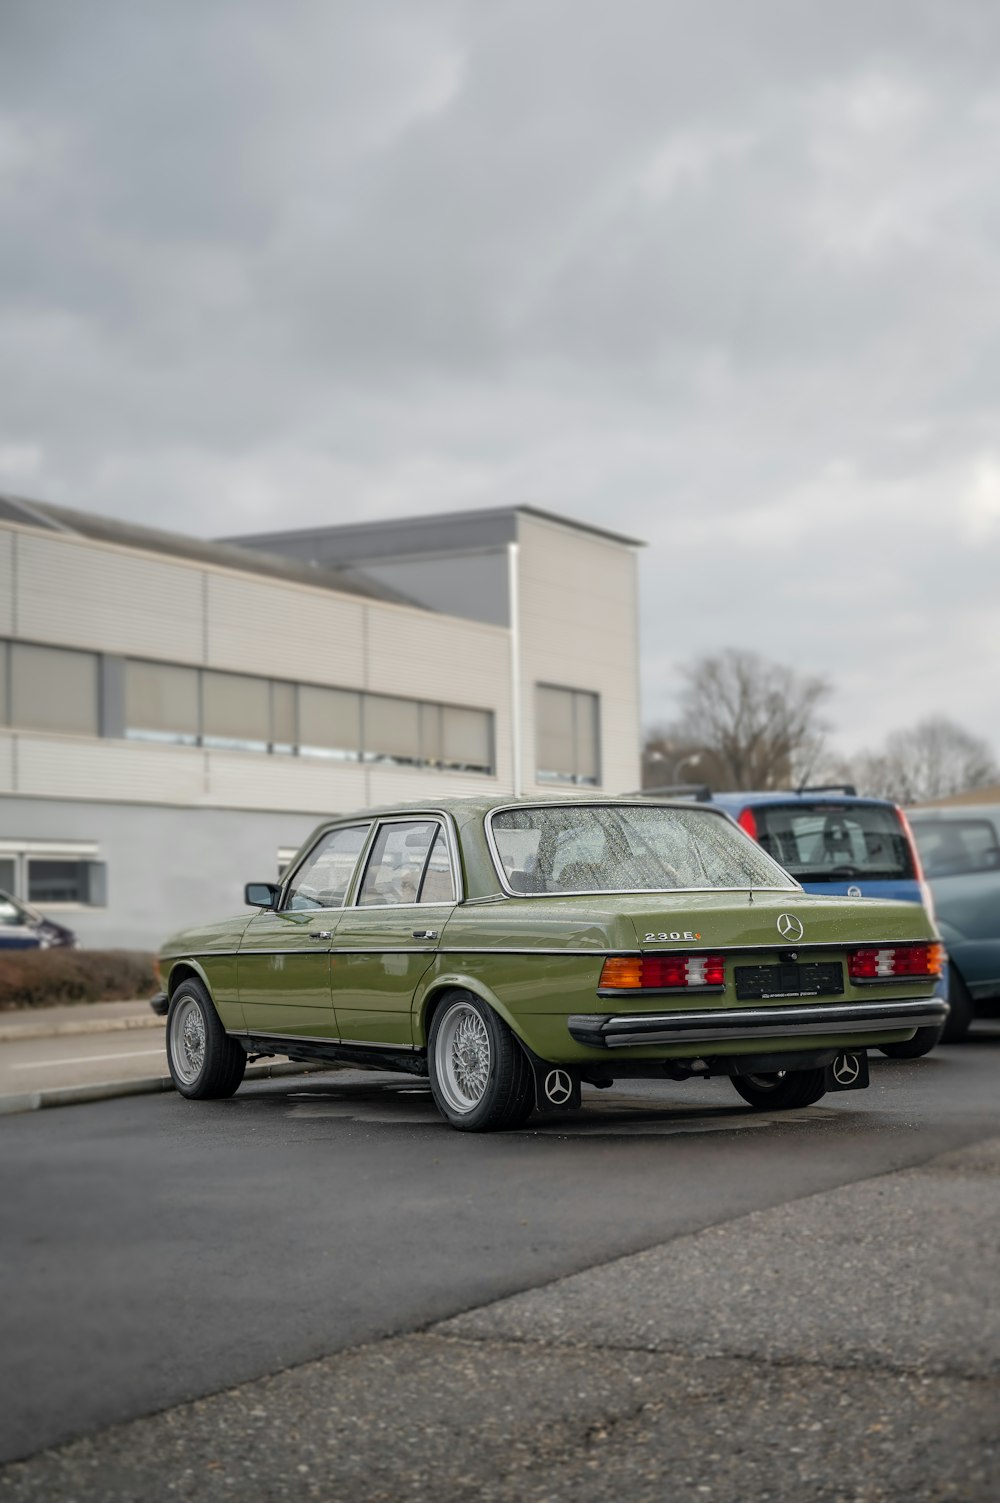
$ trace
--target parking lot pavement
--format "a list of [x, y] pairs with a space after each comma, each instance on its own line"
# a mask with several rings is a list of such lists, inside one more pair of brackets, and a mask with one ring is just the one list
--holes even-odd
[[13, 1503], [130, 1503], [134, 1500], [342, 1500], [346, 1503], [549, 1503], [594, 1499], [594, 1503], [798, 1503], [805, 1497], [824, 1503], [994, 1503], [1000, 1492], [1000, 1317], [997, 1304], [1000, 1138], [939, 1155], [922, 1166], [862, 1180], [744, 1215], [394, 1339], [376, 1342], [74, 1441], [0, 1471], [0, 1497]]

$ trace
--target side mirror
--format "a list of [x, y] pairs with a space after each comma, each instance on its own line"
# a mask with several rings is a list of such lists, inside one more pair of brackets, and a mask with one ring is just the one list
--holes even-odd
[[245, 885], [244, 896], [246, 905], [274, 911], [280, 899], [281, 889], [278, 885], [268, 882], [252, 882]]

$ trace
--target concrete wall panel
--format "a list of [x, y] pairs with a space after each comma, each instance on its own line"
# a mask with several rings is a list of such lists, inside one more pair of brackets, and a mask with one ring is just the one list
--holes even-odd
[[363, 623], [364, 605], [359, 601], [336, 593], [211, 572], [208, 576], [207, 626], [208, 660], [212, 667], [352, 688], [364, 687]]
[[369, 606], [368, 611], [368, 689], [378, 693], [413, 697], [484, 708], [505, 707], [509, 699], [509, 634], [503, 629], [425, 613]]
[[0, 732], [0, 792], [7, 793], [14, 791], [14, 770], [15, 738], [11, 734]]
[[208, 801], [218, 805], [251, 809], [285, 809], [311, 812], [316, 821], [342, 811], [360, 807], [366, 798], [363, 764], [314, 758], [279, 756], [266, 757], [250, 753], [211, 751], [209, 755]]
[[15, 619], [14, 564], [15, 535], [10, 530], [0, 530], [0, 636], [10, 636], [14, 633]]
[[205, 757], [199, 749], [60, 736], [18, 735], [16, 788], [19, 793], [43, 797], [143, 802], [178, 805], [198, 805], [204, 801], [206, 792]]
[[30, 640], [181, 662], [200, 662], [203, 654], [203, 612], [201, 572], [195, 568], [77, 539], [24, 532], [18, 535], [17, 600], [18, 635]]
[[638, 788], [640, 779], [638, 652], [636, 617], [636, 559], [631, 548], [522, 515], [520, 519], [519, 577], [525, 790], [550, 794], [575, 791], [565, 785], [535, 782], [534, 704], [536, 683], [546, 683], [598, 693], [601, 701], [601, 788], [612, 793]]

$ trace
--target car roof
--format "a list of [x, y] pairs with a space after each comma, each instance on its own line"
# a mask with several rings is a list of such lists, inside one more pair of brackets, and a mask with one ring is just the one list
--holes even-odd
[[572, 795], [558, 794], [525, 798], [503, 795], [434, 798], [344, 811], [328, 816], [324, 824], [356, 819], [383, 818], [388, 816], [442, 812], [452, 815], [459, 824], [482, 818], [498, 809], [541, 808], [555, 806], [598, 806], [614, 807], [647, 805], [651, 802], [687, 810], [712, 807], [705, 804], [694, 804], [688, 799], [649, 799], [642, 795], [611, 796], [599, 793], [591, 794], [581, 791]]
[[915, 806], [907, 810], [907, 816], [911, 821], [929, 819], [945, 821], [966, 819], [987, 820], [996, 823], [1000, 817], [1000, 803], [985, 803], [941, 806]]
[[751, 805], [800, 803], [860, 805], [895, 807], [894, 801], [890, 799], [846, 793], [840, 787], [832, 786], [828, 788], [744, 791], [713, 792], [709, 801], [727, 806], [747, 806]]

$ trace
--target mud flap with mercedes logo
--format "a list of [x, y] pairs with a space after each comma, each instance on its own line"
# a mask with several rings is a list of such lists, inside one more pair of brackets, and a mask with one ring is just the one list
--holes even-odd
[[841, 1051], [832, 1062], [826, 1066], [826, 1091], [841, 1091], [867, 1088], [870, 1082], [867, 1053], [865, 1049]]
[[535, 1087], [536, 1109], [542, 1112], [549, 1112], [580, 1109], [581, 1104], [581, 1084], [579, 1076], [575, 1071], [564, 1066], [556, 1066], [535, 1056], [525, 1049], [532, 1066]]

